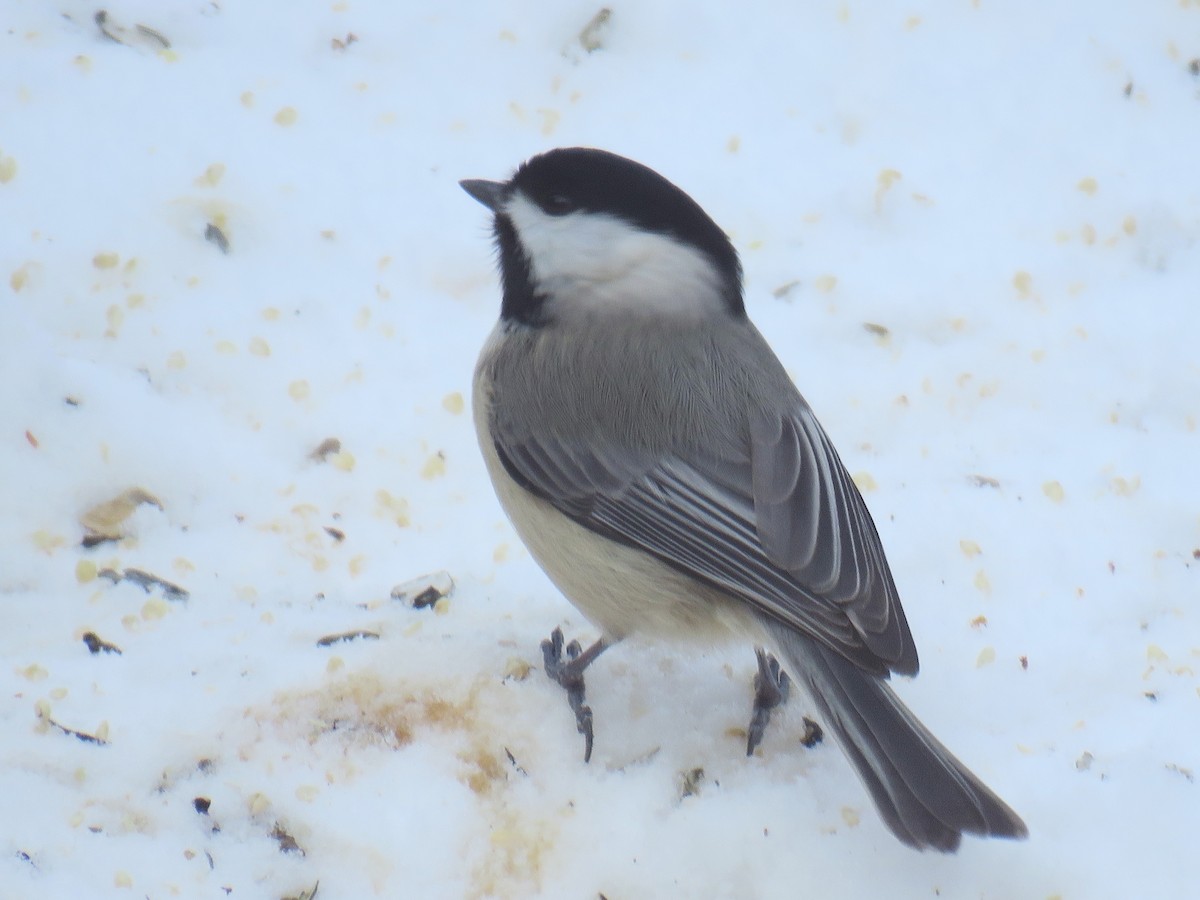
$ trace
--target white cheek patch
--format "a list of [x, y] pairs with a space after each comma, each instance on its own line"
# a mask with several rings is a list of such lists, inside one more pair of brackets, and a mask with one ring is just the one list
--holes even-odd
[[702, 252], [669, 236], [642, 231], [617, 218], [605, 214], [582, 211], [558, 217], [548, 215], [535, 204], [518, 194], [504, 207], [530, 260], [533, 279], [539, 289], [545, 292], [556, 313], [639, 310], [678, 315], [707, 315], [724, 309], [721, 276]]

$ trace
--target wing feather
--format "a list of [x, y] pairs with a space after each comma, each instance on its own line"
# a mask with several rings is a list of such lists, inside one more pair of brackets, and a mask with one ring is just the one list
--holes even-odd
[[751, 420], [745, 458], [721, 458], [699, 450], [659, 454], [553, 438], [513, 437], [494, 427], [493, 434], [502, 464], [519, 483], [588, 529], [649, 553], [673, 567], [743, 599], [767, 615], [813, 637], [869, 671], [914, 673], [917, 667], [915, 650], [875, 528], [859, 493], [811, 411], [803, 404], [785, 416], [760, 416]]

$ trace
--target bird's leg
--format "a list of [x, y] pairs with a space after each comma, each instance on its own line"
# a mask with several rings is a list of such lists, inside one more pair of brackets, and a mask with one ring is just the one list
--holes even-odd
[[591, 708], [585, 704], [585, 689], [583, 673], [587, 666], [610, 645], [602, 637], [583, 652], [578, 641], [574, 640], [564, 646], [564, 637], [561, 628], [556, 628], [547, 640], [541, 642], [545, 673], [566, 690], [569, 703], [576, 716], [577, 730], [584, 736], [585, 742], [584, 762], [590, 761], [593, 745], [593, 724]]
[[747, 756], [752, 755], [762, 739], [774, 708], [787, 702], [790, 690], [790, 680], [775, 658], [761, 647], [755, 647], [758, 666], [758, 671], [754, 679], [755, 694], [752, 717], [748, 730], [747, 743]]

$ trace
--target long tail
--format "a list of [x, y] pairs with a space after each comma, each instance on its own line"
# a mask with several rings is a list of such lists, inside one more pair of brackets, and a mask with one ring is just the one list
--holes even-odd
[[957, 850], [963, 833], [994, 837], [1025, 838], [1028, 830], [1018, 815], [948, 750], [895, 695], [886, 681], [868, 674], [830, 650], [776, 623], [768, 623], [787, 670], [813, 697], [823, 718], [869, 791], [883, 820], [902, 842], [918, 849]]

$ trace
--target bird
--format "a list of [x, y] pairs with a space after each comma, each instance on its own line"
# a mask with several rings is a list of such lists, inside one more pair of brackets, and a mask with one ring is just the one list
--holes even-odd
[[744, 640], [755, 648], [759, 671], [747, 750], [752, 753], [773, 708], [786, 699], [792, 682], [802, 687], [862, 781], [884, 823], [900, 841], [916, 849], [955, 852], [963, 834], [1024, 839], [1028, 829], [1017, 814], [933, 736], [893, 691], [888, 676], [917, 674], [918, 653], [877, 531], [863, 498], [810, 407], [746, 312], [741, 262], [729, 238], [692, 197], [659, 173], [631, 159], [591, 147], [562, 147], [528, 158], [507, 181], [464, 179], [460, 187], [490, 211], [501, 285], [500, 318], [482, 348], [473, 376], [473, 416], [482, 456], [500, 504], [529, 552], [559, 590], [601, 634], [586, 650], [556, 628], [541, 644], [546, 673], [566, 690], [589, 759], [594, 741], [593, 714], [585, 699], [583, 671], [607, 649], [631, 635], [662, 641]]

